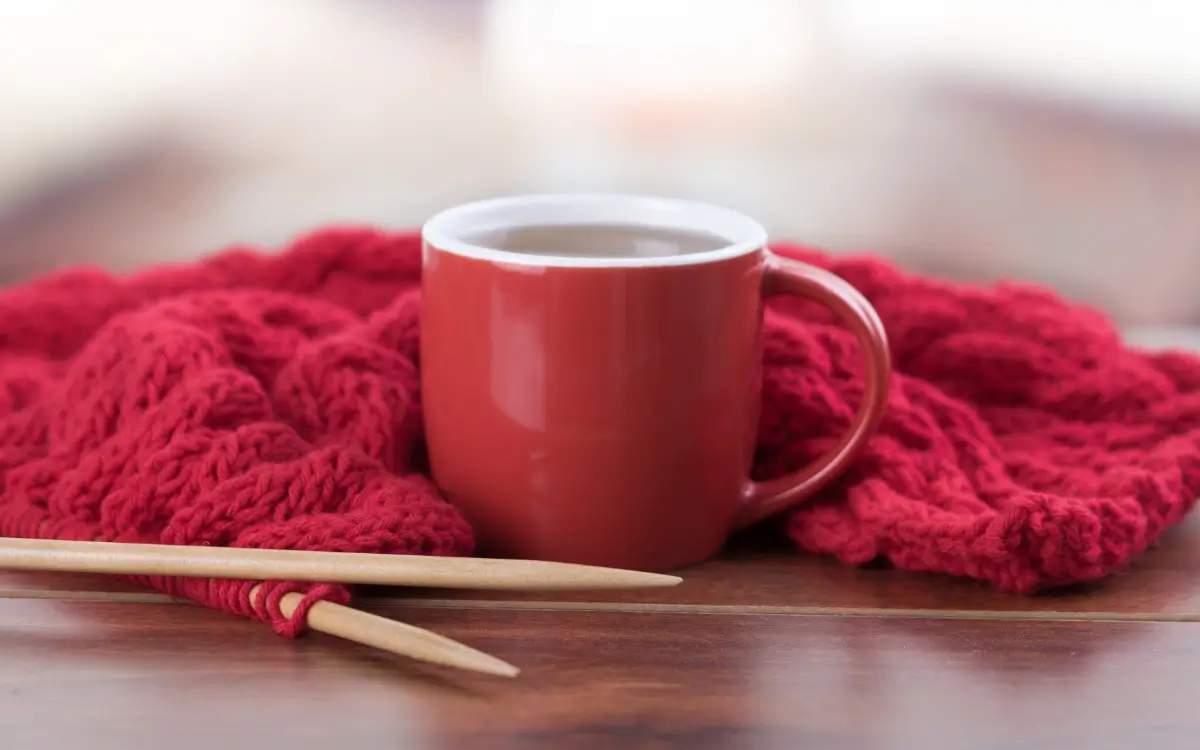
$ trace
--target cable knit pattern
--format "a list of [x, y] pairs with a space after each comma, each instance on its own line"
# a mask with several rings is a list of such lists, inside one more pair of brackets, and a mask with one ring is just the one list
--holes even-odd
[[[418, 362], [420, 238], [365, 228], [330, 228], [303, 237], [278, 254], [236, 247], [194, 265], [154, 268], [122, 279], [95, 269], [70, 269], [0, 293], [0, 533], [11, 536], [441, 555], [470, 554], [473, 532], [422, 472]], [[1184, 354], [1135, 352], [1101, 315], [1029, 286], [966, 287], [911, 276], [878, 259], [833, 258], [807, 248], [779, 244], [777, 252], [835, 271], [864, 292], [886, 323], [897, 373], [882, 429], [850, 472], [807, 506], [780, 521], [800, 548], [858, 565], [882, 557], [901, 569], [971, 576], [1006, 591], [1025, 592], [1103, 577], [1128, 563], [1189, 510], [1200, 492], [1200, 360]], [[768, 313], [758, 477], [774, 476], [813, 460], [846, 430], [863, 388], [855, 341], [826, 311], [808, 302], [778, 297]], [[146, 578], [143, 583], [221, 610], [269, 622], [283, 635], [299, 633], [305, 609], [318, 599], [348, 600], [345, 587], [284, 582], [265, 584], [257, 601], [249, 601], [252, 581]], [[305, 592], [305, 606], [289, 620], [278, 603], [288, 591]]]

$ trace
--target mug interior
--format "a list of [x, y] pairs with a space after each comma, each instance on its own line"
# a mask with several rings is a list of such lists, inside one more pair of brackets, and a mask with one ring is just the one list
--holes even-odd
[[[585, 267], [634, 267], [688, 265], [718, 261], [757, 251], [766, 246], [767, 232], [760, 223], [734, 210], [699, 202], [644, 196], [612, 194], [556, 194], [507, 197], [468, 203], [437, 213], [422, 226], [423, 243], [439, 250], [482, 260], [540, 266]], [[716, 249], [673, 255], [649, 256], [635, 255], [559, 255], [500, 249], [473, 242], [470, 238], [508, 230], [537, 226], [561, 226], [565, 228], [584, 225], [638, 227], [657, 230], [701, 232], [721, 238], [726, 244]]]

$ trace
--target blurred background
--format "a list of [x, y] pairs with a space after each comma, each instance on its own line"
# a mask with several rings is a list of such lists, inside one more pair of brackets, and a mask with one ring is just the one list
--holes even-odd
[[914, 270], [960, 280], [1015, 279], [1038, 282], [1103, 308], [1127, 327], [1200, 324], [1200, 4], [1192, 0], [1010, 0], [1002, 4], [953, 0], [100, 0], [0, 0], [0, 281], [11, 283], [68, 263], [100, 264], [117, 270], [198, 257], [235, 242], [277, 247], [299, 233], [329, 222], [366, 222], [407, 229], [442, 207], [464, 200], [526, 191], [625, 190], [698, 198], [733, 206], [762, 219], [776, 237], [816, 244], [835, 252], [877, 251]]

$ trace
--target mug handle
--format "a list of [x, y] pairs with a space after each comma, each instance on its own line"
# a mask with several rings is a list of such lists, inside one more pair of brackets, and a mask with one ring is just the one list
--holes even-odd
[[748, 481], [743, 493], [743, 501], [735, 521], [735, 530], [747, 527], [808, 499], [843, 472], [854, 459], [877, 429], [885, 408], [891, 373], [891, 364], [886, 334], [879, 316], [864, 296], [848, 283], [834, 274], [810, 265], [780, 257], [767, 251], [763, 283], [763, 298], [783, 294], [795, 295], [813, 300], [831, 309], [851, 328], [857, 339], [866, 362], [864, 396], [849, 432], [838, 444], [813, 464], [784, 476], [763, 482]]

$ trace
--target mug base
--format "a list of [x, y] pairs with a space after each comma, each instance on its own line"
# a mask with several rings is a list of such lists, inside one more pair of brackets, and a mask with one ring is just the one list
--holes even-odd
[[573, 551], [527, 550], [523, 552], [512, 550], [481, 548], [479, 553], [482, 557], [509, 559], [521, 559], [548, 562], [556, 562], [652, 573], [668, 573], [702, 564], [720, 553], [721, 545], [713, 549], [665, 554], [661, 553], [636, 555], [619, 553], [590, 554]]

